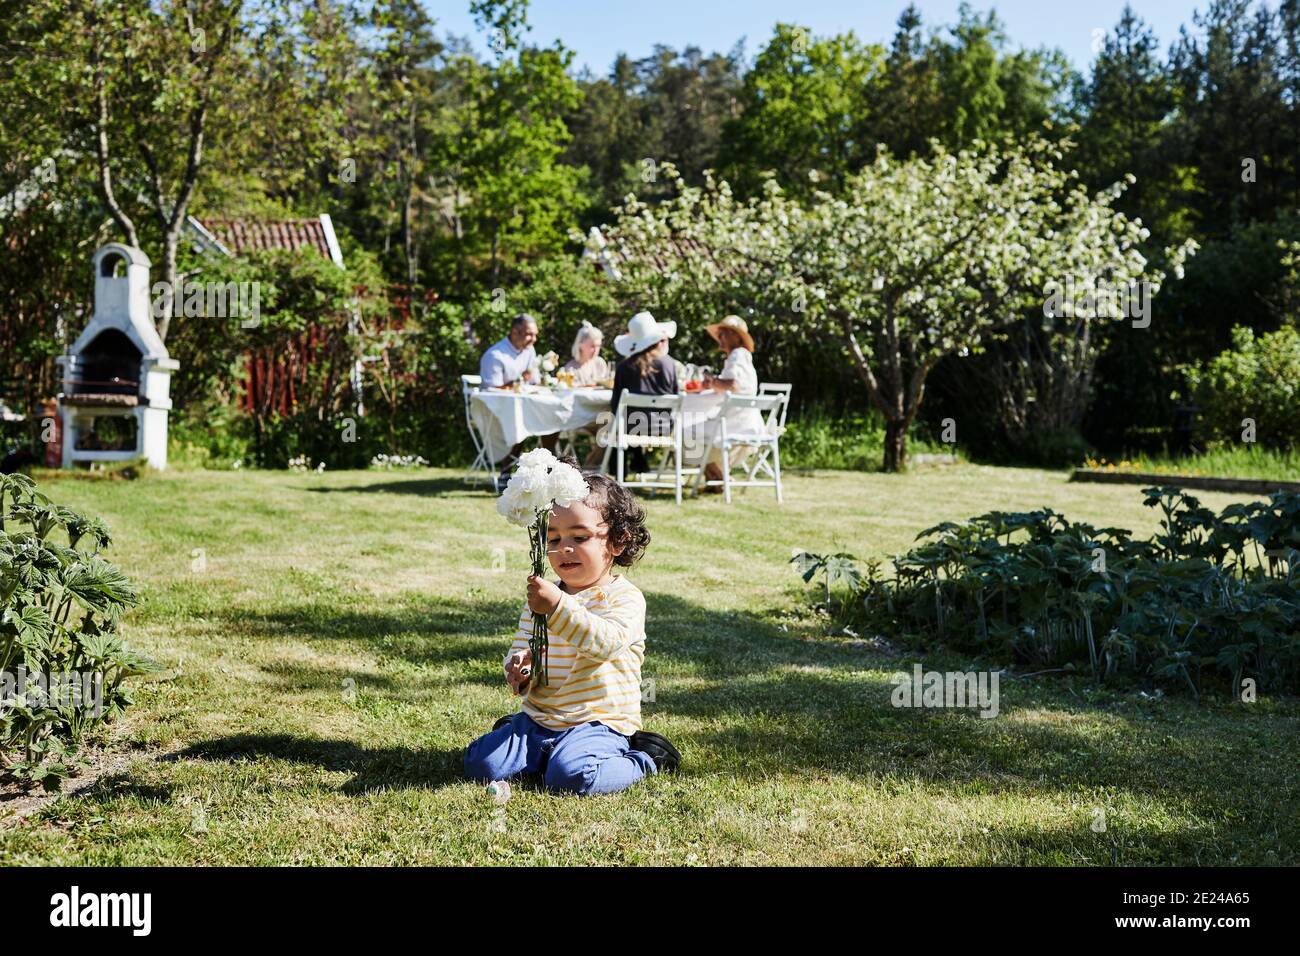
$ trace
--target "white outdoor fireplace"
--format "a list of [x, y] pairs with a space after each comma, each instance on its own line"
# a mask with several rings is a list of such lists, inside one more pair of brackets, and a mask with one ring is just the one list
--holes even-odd
[[63, 433], [62, 467], [71, 468], [81, 463], [143, 459], [152, 468], [166, 468], [170, 376], [180, 365], [169, 356], [152, 320], [149, 275], [150, 260], [137, 248], [113, 242], [98, 249], [93, 258], [95, 276], [94, 311], [91, 320], [67, 354], [56, 360], [63, 366], [63, 392], [59, 395]]

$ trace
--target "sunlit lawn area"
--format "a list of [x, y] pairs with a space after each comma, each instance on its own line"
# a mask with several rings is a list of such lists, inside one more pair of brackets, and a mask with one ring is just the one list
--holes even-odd
[[[788, 562], [792, 548], [852, 551], [860, 557], [893, 555], [928, 525], [993, 509], [1057, 508], [1074, 518], [1150, 533], [1157, 519], [1136, 487], [1070, 484], [1057, 472], [954, 466], [900, 476], [831, 472], [788, 477], [785, 506], [754, 490], [728, 508], [719, 500], [648, 500], [652, 547], [631, 576], [649, 600], [646, 725], [672, 738], [684, 752], [684, 769], [608, 798], [557, 797], [521, 785], [503, 810], [460, 775], [461, 748], [512, 706], [499, 665], [523, 594], [527, 537], [496, 515], [489, 494], [468, 490], [454, 471], [325, 473], [177, 472], [132, 482], [45, 477], [40, 487], [60, 503], [104, 516], [116, 534], [111, 556], [145, 589], [145, 603], [126, 620], [126, 637], [170, 668], [157, 678], [137, 681], [138, 704], [103, 742], [133, 754], [129, 768], [0, 831], [0, 862], [76, 864], [504, 863], [897, 864], [1251, 864], [1300, 862], [1300, 705], [1278, 699], [1243, 705], [1093, 690], [1085, 680], [1003, 680], [1000, 716], [892, 708], [890, 675], [912, 663], [826, 632]], [[1217, 510], [1233, 498], [1206, 492], [1201, 501]], [[931, 666], [970, 666], [956, 657], [930, 659]]]

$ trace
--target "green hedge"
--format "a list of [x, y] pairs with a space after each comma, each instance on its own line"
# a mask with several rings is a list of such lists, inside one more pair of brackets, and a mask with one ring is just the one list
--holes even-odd
[[1200, 437], [1209, 444], [1238, 444], [1243, 441], [1244, 419], [1252, 419], [1255, 425], [1255, 442], [1274, 449], [1300, 447], [1300, 332], [1290, 325], [1258, 336], [1250, 329], [1238, 326], [1232, 330], [1233, 347], [1219, 354], [1203, 367], [1188, 367], [1184, 369], [1193, 400], [1200, 408]]

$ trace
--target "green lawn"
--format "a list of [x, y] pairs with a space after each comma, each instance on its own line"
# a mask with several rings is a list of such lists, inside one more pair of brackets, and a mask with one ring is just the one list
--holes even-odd
[[[647, 677], [655, 680], [655, 702], [645, 705], [646, 724], [679, 743], [686, 766], [610, 798], [558, 797], [521, 787], [503, 810], [458, 774], [463, 746], [513, 707], [499, 665], [523, 593], [527, 537], [496, 516], [490, 496], [464, 488], [457, 472], [296, 474], [191, 471], [127, 481], [43, 478], [41, 488], [60, 503], [103, 515], [116, 533], [112, 556], [143, 586], [146, 600], [126, 621], [126, 637], [171, 669], [137, 685], [139, 704], [105, 739], [133, 754], [129, 768], [0, 831], [0, 862], [76, 864], [442, 864], [475, 863], [856, 864], [1255, 864], [1300, 862], [1300, 705], [1267, 698], [1247, 707], [1094, 690], [1084, 681], [1002, 681], [1001, 716], [985, 721], [972, 712], [899, 710], [890, 706], [890, 674], [912, 663], [825, 634], [788, 562], [793, 547], [891, 556], [925, 526], [990, 510], [1050, 506], [1078, 519], [1150, 532], [1158, 519], [1135, 487], [1069, 484], [1064, 473], [957, 465], [901, 476], [825, 472], [789, 477], [785, 506], [754, 490], [729, 507], [718, 500], [648, 502], [653, 544], [632, 577], [649, 599]], [[927, 663], [963, 670], [972, 663], [956, 657]], [[1232, 496], [1205, 493], [1201, 500], [1217, 510]]]

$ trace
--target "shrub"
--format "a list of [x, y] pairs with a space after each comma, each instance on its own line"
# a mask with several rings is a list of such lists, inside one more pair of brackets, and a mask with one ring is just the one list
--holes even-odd
[[1273, 332], [1257, 336], [1248, 328], [1237, 326], [1232, 330], [1233, 348], [1221, 353], [1202, 368], [1191, 366], [1184, 369], [1193, 400], [1201, 409], [1202, 438], [1213, 443], [1238, 442], [1243, 430], [1243, 418], [1255, 420], [1257, 441], [1275, 448], [1300, 446], [1300, 334], [1294, 326], [1284, 326]]
[[[129, 676], [156, 671], [159, 666], [124, 646], [117, 632], [122, 613], [139, 602], [135, 588], [119, 569], [99, 556], [112, 540], [104, 522], [53, 504], [25, 475], [0, 476], [0, 670], [5, 686], [0, 698], [0, 770], [54, 790], [71, 770], [77, 744], [92, 727], [120, 715], [133, 700], [123, 682]], [[56, 693], [56, 676], [73, 675], [99, 681], [89, 700], [80, 681], [66, 686], [66, 693]], [[25, 694], [17, 691], [19, 675], [27, 685]]]
[[241, 467], [253, 458], [252, 424], [231, 405], [213, 405], [201, 420], [179, 415], [174, 415], [169, 424], [169, 439], [168, 462], [173, 467], [223, 469]]
[[1134, 540], [1128, 530], [1072, 522], [1050, 509], [1024, 513], [989, 512], [961, 523], [945, 522], [918, 534], [921, 544], [893, 561], [893, 577], [883, 577], [874, 566], [859, 578], [855, 608], [866, 624], [893, 636], [923, 644], [929, 637], [958, 649], [1010, 657], [1035, 668], [1085, 668], [1098, 681], [1122, 675], [1183, 685], [1197, 695], [1212, 682], [1236, 696], [1245, 678], [1253, 678], [1261, 689], [1295, 693], [1300, 685], [1300, 494], [1276, 493], [1267, 502], [1235, 503], [1216, 515], [1176, 488], [1147, 488], [1145, 505], [1162, 509], [1161, 531], [1148, 540]]

